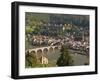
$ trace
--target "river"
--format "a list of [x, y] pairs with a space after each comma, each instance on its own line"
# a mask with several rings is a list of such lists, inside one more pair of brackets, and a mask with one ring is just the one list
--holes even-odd
[[[75, 50], [70, 50], [70, 52], [69, 52], [72, 57], [74, 66], [87, 65], [89, 64], [89, 57], [83, 54], [82, 56], [82, 54], [74, 53]], [[57, 50], [53, 51], [49, 51], [45, 53], [45, 57], [47, 57], [49, 61], [49, 63], [50, 63], [54, 66], [58, 66], [56, 64], [57, 60], [59, 57], [61, 53], [60, 54], [60, 50]]]

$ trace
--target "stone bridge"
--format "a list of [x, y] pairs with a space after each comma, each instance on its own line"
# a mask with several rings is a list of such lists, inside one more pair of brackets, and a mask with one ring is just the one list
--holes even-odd
[[[51, 53], [51, 51], [55, 51], [57, 49], [61, 49], [61, 46], [48, 46], [44, 47], [39, 47], [31, 49], [26, 50], [26, 52], [28, 51], [29, 53], [33, 52], [35, 54], [39, 54], [37, 53], [44, 54], [50, 51]], [[69, 50], [72, 54], [76, 54], [87, 55], [87, 53], [86, 52], [74, 49], [74, 51]], [[73, 49], [72, 48], [72, 50], [73, 50]], [[26, 54], [27, 54], [27, 53], [26, 53]]]
[[43, 53], [46, 52], [53, 51], [57, 49], [61, 49], [61, 46], [47, 46], [45, 47], [40, 47], [27, 50], [26, 52], [29, 51], [29, 53], [32, 52], [36, 54], [39, 52]]

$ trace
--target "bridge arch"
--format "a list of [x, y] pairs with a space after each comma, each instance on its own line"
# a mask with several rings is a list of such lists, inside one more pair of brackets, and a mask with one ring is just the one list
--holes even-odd
[[42, 49], [38, 49], [37, 52], [38, 53], [42, 54], [43, 50]]
[[43, 51], [43, 53], [47, 53], [49, 51], [48, 48], [44, 48]]
[[29, 52], [32, 54], [36, 54], [36, 51], [32, 50], [34, 51]]
[[58, 50], [59, 48], [57, 46], [53, 49], [55, 50]]

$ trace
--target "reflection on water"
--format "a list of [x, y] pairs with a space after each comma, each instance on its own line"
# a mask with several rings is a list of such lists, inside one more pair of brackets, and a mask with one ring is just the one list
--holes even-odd
[[71, 54], [73, 58], [74, 62], [74, 65], [86, 65], [84, 64], [88, 63], [88, 57], [85, 55], [75, 54]]
[[[89, 57], [85, 56], [87, 55], [83, 55], [76, 53], [70, 53], [70, 54], [72, 57], [74, 65], [77, 65], [75, 66], [80, 65], [87, 65], [89, 64], [85, 64], [89, 62]], [[55, 66], [57, 61], [57, 60], [59, 57], [61, 53], [60, 54], [60, 50], [54, 50], [52, 51], [52, 50], [44, 53], [46, 54], [43, 55], [46, 55], [44, 56], [48, 58], [49, 62], [52, 62]], [[74, 51], [73, 49], [72, 51]]]

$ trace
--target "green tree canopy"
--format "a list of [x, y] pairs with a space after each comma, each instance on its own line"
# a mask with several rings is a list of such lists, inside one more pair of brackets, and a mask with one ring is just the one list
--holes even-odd
[[37, 61], [36, 56], [32, 51], [31, 53], [27, 52], [26, 57], [26, 66], [35, 67], [37, 65]]
[[70, 55], [68, 50], [67, 47], [63, 46], [62, 45], [61, 51], [61, 55], [57, 61], [57, 65], [60, 66], [69, 66], [73, 65], [73, 61], [71, 55]]

